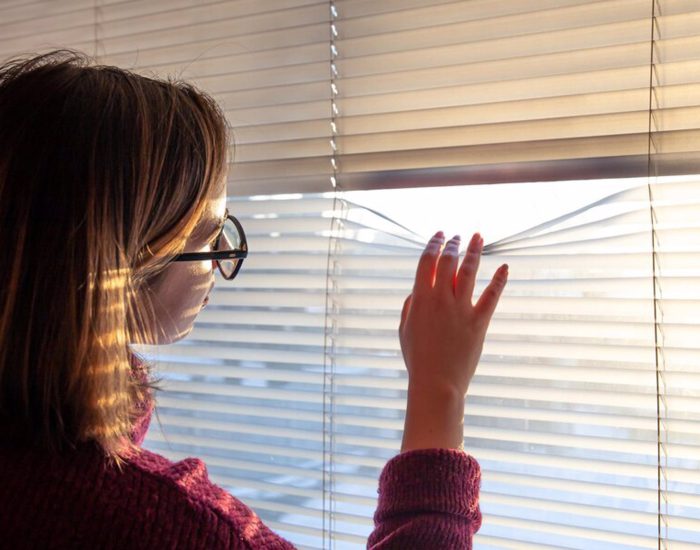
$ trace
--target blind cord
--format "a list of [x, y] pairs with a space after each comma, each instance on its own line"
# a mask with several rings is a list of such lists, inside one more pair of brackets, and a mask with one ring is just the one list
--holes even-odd
[[338, 146], [336, 139], [338, 133], [336, 119], [339, 113], [336, 101], [338, 94], [336, 79], [338, 75], [336, 60], [338, 56], [336, 41], [338, 33], [336, 24], [338, 13], [334, 0], [329, 0], [329, 53], [330, 85], [330, 182], [333, 193], [333, 202], [328, 241], [326, 272], [324, 335], [323, 392], [323, 470], [322, 483], [323, 517], [322, 526], [323, 548], [330, 549], [335, 547], [334, 535], [335, 531], [334, 461], [335, 375], [336, 340], [338, 331], [339, 305], [337, 299], [337, 278], [339, 274], [339, 263], [337, 259], [340, 249], [340, 234], [343, 228], [342, 202], [337, 178], [338, 172], [337, 152]]
[[[653, 133], [656, 128], [654, 113], [654, 97], [655, 53], [657, 29], [656, 10], [656, 0], [651, 0], [649, 80], [648, 121], [647, 178], [648, 201], [649, 205], [651, 235], [651, 247], [653, 303], [655, 376], [656, 386], [657, 453], [657, 546], [659, 550], [667, 549], [668, 525], [662, 502], [665, 502], [666, 480], [662, 457], [666, 456], [663, 436], [667, 434], [665, 423], [661, 422], [665, 415], [665, 401], [662, 386], [665, 390], [665, 380], [660, 359], [661, 349], [659, 343], [659, 335], [660, 329], [657, 266], [657, 247], [656, 214], [653, 200], [652, 179], [655, 175], [655, 164], [653, 160], [654, 147]], [[662, 416], [662, 407], [664, 412]]]

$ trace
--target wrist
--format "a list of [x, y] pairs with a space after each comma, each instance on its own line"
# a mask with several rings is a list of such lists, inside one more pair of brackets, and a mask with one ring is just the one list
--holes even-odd
[[463, 389], [461, 384], [457, 384], [447, 381], [438, 379], [434, 377], [428, 378], [425, 377], [421, 378], [409, 376], [408, 389], [408, 398], [416, 398], [433, 400], [437, 401], [446, 400], [452, 403], [462, 403], [466, 395], [468, 387], [466, 384]]
[[442, 448], [463, 449], [464, 400], [464, 393], [450, 385], [434, 384], [419, 384], [415, 383], [409, 383], [403, 441], [401, 451], [431, 448]]

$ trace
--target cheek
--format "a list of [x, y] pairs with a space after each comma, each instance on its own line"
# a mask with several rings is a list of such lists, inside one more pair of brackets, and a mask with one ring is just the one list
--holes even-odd
[[152, 290], [162, 304], [171, 308], [179, 305], [184, 306], [204, 299], [210, 287], [212, 278], [211, 267], [211, 261], [173, 263], [149, 285]]

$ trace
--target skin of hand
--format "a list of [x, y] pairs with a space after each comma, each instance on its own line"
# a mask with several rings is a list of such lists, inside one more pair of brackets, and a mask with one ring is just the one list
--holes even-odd
[[478, 233], [473, 235], [463, 261], [459, 264], [459, 236], [455, 236], [445, 244], [443, 232], [438, 232], [428, 243], [419, 261], [413, 291], [404, 302], [399, 330], [400, 343], [409, 378], [406, 415], [402, 451], [430, 448], [463, 448], [464, 399], [482, 352], [484, 339], [490, 322], [508, 278], [508, 264], [500, 266], [477, 302], [473, 304], [473, 293], [484, 240]]

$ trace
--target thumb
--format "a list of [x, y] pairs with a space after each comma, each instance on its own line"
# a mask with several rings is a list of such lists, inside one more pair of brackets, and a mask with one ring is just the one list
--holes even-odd
[[399, 327], [399, 331], [401, 332], [405, 323], [411, 303], [412, 299], [412, 294], [409, 294], [405, 300], [403, 306], [401, 314], [401, 318]]

